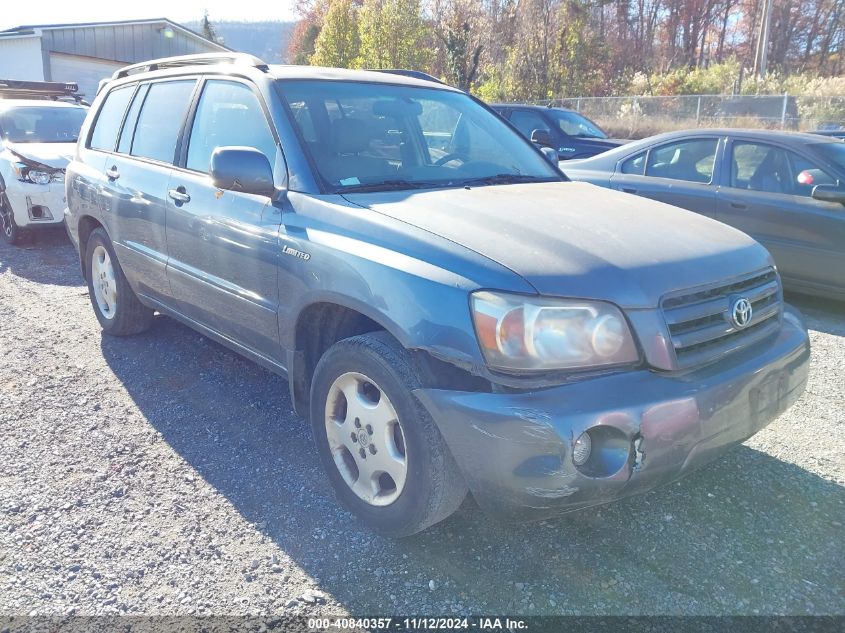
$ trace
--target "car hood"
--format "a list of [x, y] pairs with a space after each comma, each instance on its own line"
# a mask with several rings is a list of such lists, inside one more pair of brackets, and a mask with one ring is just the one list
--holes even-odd
[[630, 142], [629, 140], [607, 138], [603, 139], [595, 138], [588, 138], [582, 137], [578, 139], [580, 145], [585, 145], [608, 148], [614, 148]]
[[452, 189], [346, 194], [347, 200], [455, 242], [511, 269], [545, 295], [605, 299], [626, 307], [655, 307], [664, 293], [727, 279], [772, 265], [767, 251], [747, 235], [709, 218], [654, 201], [577, 182], [555, 182]]
[[[578, 137], [574, 137], [570, 140], [564, 141], [566, 148], [573, 148], [578, 153], [582, 154], [587, 150], [593, 150], [597, 153], [618, 147], [630, 142], [626, 140], [616, 139], [605, 139]], [[564, 154], [570, 153], [565, 151], [558, 152]], [[561, 150], [565, 149], [562, 146]]]
[[15, 143], [7, 142], [6, 147], [14, 154], [23, 159], [58, 169], [65, 169], [72, 159], [75, 151], [76, 143]]

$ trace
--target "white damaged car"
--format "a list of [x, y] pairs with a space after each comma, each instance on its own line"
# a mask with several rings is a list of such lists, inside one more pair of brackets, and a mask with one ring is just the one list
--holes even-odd
[[72, 159], [81, 126], [87, 112], [87, 107], [73, 103], [32, 99], [0, 99], [0, 232], [8, 243], [17, 244], [25, 232], [35, 228], [61, 225], [64, 218], [65, 198], [64, 176], [66, 167]]

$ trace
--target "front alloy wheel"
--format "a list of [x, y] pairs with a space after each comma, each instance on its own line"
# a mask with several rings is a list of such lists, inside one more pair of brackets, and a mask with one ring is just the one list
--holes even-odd
[[414, 534], [448, 517], [459, 507], [467, 493], [467, 485], [435, 422], [412, 393], [424, 385], [411, 353], [387, 332], [371, 332], [335, 342], [321, 357], [314, 371], [310, 394], [310, 421], [316, 447], [322, 464], [340, 502], [363, 522], [380, 533], [394, 537]]
[[395, 410], [389, 399], [371, 379], [361, 373], [349, 372], [338, 377], [329, 389], [325, 420], [327, 438], [334, 461], [344, 481], [361, 500], [375, 506], [385, 506], [394, 502], [404, 489], [407, 473], [407, 461], [404, 435]]

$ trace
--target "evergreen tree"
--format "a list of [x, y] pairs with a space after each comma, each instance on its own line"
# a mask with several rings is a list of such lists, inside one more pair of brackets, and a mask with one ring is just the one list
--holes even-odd
[[207, 10], [205, 10], [201, 23], [201, 35], [208, 40], [217, 43], [219, 42], [219, 38], [214, 27], [209, 18], [209, 14]]

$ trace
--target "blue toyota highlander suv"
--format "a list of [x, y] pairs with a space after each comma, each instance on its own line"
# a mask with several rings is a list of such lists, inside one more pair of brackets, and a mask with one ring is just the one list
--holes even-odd
[[675, 479], [756, 433], [795, 401], [806, 387], [809, 341], [799, 315], [783, 303], [780, 279], [766, 250], [742, 233], [693, 212], [567, 180], [538, 149], [479, 101], [460, 91], [411, 75], [264, 64], [245, 55], [161, 59], [120, 70], [102, 86], [87, 118], [67, 178], [67, 228], [78, 249], [96, 315], [106, 335], [132, 335], [148, 329], [156, 312], [175, 318], [287, 378], [292, 402], [311, 423], [317, 451], [340, 502], [376, 531], [395, 536], [412, 534], [450, 515], [470, 491], [485, 510], [505, 518], [537, 518], [607, 502]]

